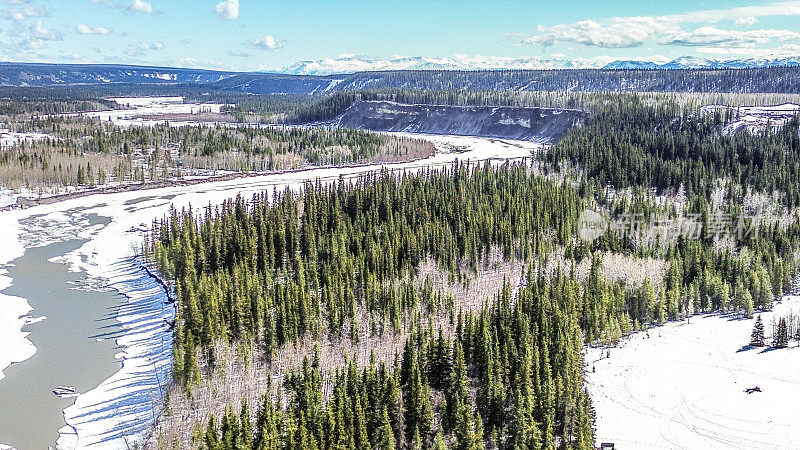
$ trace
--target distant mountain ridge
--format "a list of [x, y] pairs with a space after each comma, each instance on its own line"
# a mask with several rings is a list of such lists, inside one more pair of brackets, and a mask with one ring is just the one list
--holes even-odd
[[[368, 89], [397, 89], [447, 91], [576, 91], [596, 92], [603, 91], [688, 92], [767, 92], [800, 93], [800, 58], [761, 60], [732, 60], [724, 62], [694, 58], [680, 58], [668, 63], [633, 61], [617, 61], [596, 69], [565, 68], [498, 70], [484, 68], [480, 70], [459, 70], [455, 67], [439, 69], [446, 61], [425, 61], [423, 69], [415, 69], [417, 58], [404, 58], [404, 70], [379, 70], [342, 74], [318, 75], [302, 75], [278, 73], [246, 73], [193, 69], [115, 65], [83, 65], [0, 63], [0, 87], [15, 88], [33, 87], [55, 89], [61, 86], [82, 86], [82, 90], [94, 90], [100, 95], [160, 95], [184, 90], [194, 92], [229, 92], [249, 94], [317, 95]], [[765, 67], [752, 67], [757, 61]]]
[[236, 75], [236, 72], [222, 72], [199, 69], [169, 68], [159, 67], [116, 65], [59, 64], [11, 63], [0, 63], [0, 86], [7, 86], [24, 87], [31, 86], [82, 85], [122, 83], [146, 84], [161, 83], [206, 84], [217, 82]]
[[[795, 57], [779, 58], [757, 58], [729, 59], [723, 60], [692, 57], [682, 57], [661, 65], [655, 64], [645, 61], [618, 61], [608, 64], [603, 68], [608, 69], [622, 68], [629, 69], [728, 69], [751, 68], [790, 67], [796, 67], [800, 66], [800, 56]], [[622, 63], [628, 63], [628, 67], [617, 67]]]

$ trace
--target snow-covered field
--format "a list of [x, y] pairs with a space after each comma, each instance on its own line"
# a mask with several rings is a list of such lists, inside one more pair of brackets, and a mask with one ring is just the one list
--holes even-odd
[[789, 103], [772, 106], [737, 106], [715, 105], [705, 106], [701, 108], [701, 113], [706, 114], [712, 114], [718, 111], [724, 113], [728, 111], [732, 111], [736, 113], [736, 120], [725, 125], [723, 134], [728, 135], [732, 134], [740, 130], [745, 130], [751, 134], [756, 134], [769, 127], [773, 130], [777, 130], [794, 117], [800, 114], [800, 105]]
[[29, 144], [54, 137], [45, 133], [25, 132], [18, 132], [7, 129], [0, 129], [0, 147], [4, 148], [8, 148], [25, 143]]
[[[118, 358], [122, 361], [122, 369], [95, 389], [77, 396], [75, 403], [64, 411], [67, 426], [60, 430], [59, 448], [126, 448], [129, 443], [143, 438], [159, 408], [163, 385], [169, 377], [171, 336], [164, 319], [170, 320], [172, 312], [164, 303], [166, 294], [141, 268], [138, 261], [132, 257], [137, 253], [146, 229], [154, 218], [162, 218], [172, 205], [179, 209], [191, 206], [201, 208], [241, 194], [246, 197], [265, 190], [303, 187], [303, 182], [318, 180], [333, 182], [382, 169], [381, 165], [339, 168], [325, 168], [158, 189], [92, 195], [25, 209], [0, 212], [0, 236], [4, 237], [0, 251], [0, 265], [21, 256], [26, 248], [44, 245], [49, 242], [77, 237], [89, 240], [82, 247], [57, 259], [73, 270], [84, 270], [89, 277], [103, 279], [107, 285], [126, 295], [129, 300], [116, 317], [126, 332], [117, 341], [121, 348]], [[527, 157], [540, 146], [534, 143], [447, 136], [416, 136], [432, 140], [439, 150], [435, 156], [414, 162], [385, 166], [394, 170], [414, 171], [424, 168], [450, 165], [455, 161], [502, 161]], [[36, 317], [26, 300], [0, 295], [0, 372], [12, 363], [24, 363], [36, 350], [26, 336], [22, 326]], [[110, 223], [87, 228], [81, 225], [89, 213], [111, 219]], [[41, 229], [20, 231], [20, 221], [33, 216], [41, 216]], [[0, 289], [12, 282], [0, 267]]]
[[[151, 119], [144, 119], [138, 116], [146, 116], [164, 114], [184, 114], [211, 113], [219, 113], [224, 105], [215, 103], [184, 103], [184, 97], [134, 97], [130, 98], [110, 98], [121, 106], [131, 108], [125, 109], [91, 112], [83, 114], [87, 117], [97, 118], [105, 122], [111, 121], [116, 125], [123, 127], [136, 126], [150, 126], [164, 122]], [[191, 122], [175, 122], [173, 126], [191, 125]]]
[[[786, 349], [748, 348], [754, 320], [711, 315], [692, 317], [689, 324], [684, 321], [671, 323], [635, 334], [610, 351], [610, 357], [605, 359], [606, 349], [590, 348], [586, 352], [587, 386], [597, 413], [597, 443], [612, 442], [620, 449], [800, 449], [800, 349], [794, 341]], [[800, 297], [791, 296], [776, 304], [773, 311], [761, 313], [768, 342], [772, 333], [772, 320], [800, 313]], [[762, 392], [746, 393], [745, 388], [761, 387]]]

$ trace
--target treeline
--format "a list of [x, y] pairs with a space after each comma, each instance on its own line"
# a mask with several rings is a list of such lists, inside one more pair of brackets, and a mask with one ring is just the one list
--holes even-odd
[[[102, 185], [109, 181], [121, 181], [134, 182], [144, 180], [145, 172], [128, 157], [108, 154], [87, 154], [82, 152], [53, 145], [40, 144], [33, 148], [26, 146], [0, 150], [0, 186], [15, 190], [25, 188], [42, 195], [58, 193], [61, 189], [70, 186], [80, 187]], [[148, 176], [151, 180], [157, 175]]]
[[[240, 198], [225, 203], [220, 209], [208, 210], [200, 223], [188, 212], [173, 215], [154, 226], [158, 230], [147, 252], [165, 275], [176, 280], [181, 315], [177, 331], [176, 362], [195, 354], [193, 344], [207, 345], [220, 336], [231, 340], [260, 337], [267, 356], [277, 347], [308, 332], [337, 334], [358, 329], [351, 324], [360, 308], [374, 314], [375, 330], [397, 328], [404, 310], [423, 304], [433, 311], [437, 298], [431, 291], [423, 297], [408, 279], [422, 259], [431, 254], [443, 268], [455, 276], [462, 260], [474, 267], [491, 246], [501, 246], [509, 256], [522, 241], [521, 257], [547, 252], [554, 242], [565, 244], [571, 239], [581, 204], [575, 192], [531, 176], [524, 165], [514, 165], [499, 169], [456, 166], [449, 172], [427, 172], [418, 176], [405, 176], [398, 180], [386, 173], [376, 179], [364, 178], [355, 185], [324, 186], [319, 184], [307, 184], [300, 198], [290, 193], [260, 194], [250, 202]], [[176, 363], [176, 378], [181, 379], [181, 365]]]
[[[702, 116], [695, 110], [667, 102], [656, 105], [648, 104], [636, 96], [625, 96], [599, 110], [587, 120], [582, 128], [572, 130], [561, 142], [544, 153], [544, 160], [553, 165], [566, 161], [581, 166], [596, 191], [601, 192], [608, 183], [618, 189], [633, 187], [656, 188], [660, 194], [670, 188], [674, 191], [683, 186], [689, 198], [699, 196], [708, 199], [717, 181], [729, 177], [737, 186], [750, 187], [761, 192], [780, 192], [783, 205], [791, 208], [800, 205], [800, 139], [796, 118], [778, 130], [767, 131], [754, 136], [744, 131], [726, 135], [722, 132], [725, 124], [733, 119], [732, 113]], [[741, 199], [731, 198], [734, 203]]]
[[190, 126], [174, 127], [164, 123], [149, 127], [134, 127], [124, 128], [90, 119], [62, 117], [50, 117], [33, 119], [16, 124], [15, 129], [22, 132], [38, 132], [50, 134], [67, 148], [96, 153], [116, 153], [129, 154], [136, 149], [142, 150], [151, 147], [160, 147], [172, 144], [178, 145], [181, 153], [199, 156], [213, 156], [219, 153], [235, 151], [247, 154], [275, 155], [285, 153], [294, 153], [306, 159], [312, 164], [328, 164], [326, 150], [336, 147], [344, 148], [351, 154], [343, 156], [347, 162], [356, 162], [376, 155], [385, 143], [393, 139], [389, 136], [357, 130], [316, 128], [252, 127], [202, 127]]
[[655, 70], [597, 69], [463, 71], [428, 71], [424, 70], [372, 72], [363, 72], [348, 76], [335, 87], [335, 91], [348, 90], [368, 84], [372, 89], [394, 88], [447, 91], [452, 90], [485, 91], [567, 91], [571, 90], [595, 92], [613, 91], [618, 92], [701, 92], [800, 93], [800, 67], [776, 67], [770, 68], [716, 69], [663, 69]]
[[[652, 255], [664, 260], [667, 268], [663, 278], [657, 287], [647, 279], [638, 287], [628, 290], [620, 283], [610, 283], [602, 277], [598, 259], [594, 259], [590, 275], [583, 285], [581, 324], [587, 342], [614, 342], [631, 331], [700, 313], [717, 312], [751, 318], [754, 310], [769, 310], [776, 297], [789, 290], [798, 273], [797, 250], [800, 246], [800, 222], [796, 218], [786, 227], [774, 222], [756, 227], [739, 241], [736, 229], [725, 229], [724, 234], [735, 241], [721, 250], [719, 241], [701, 234], [698, 239], [688, 237], [678, 238], [672, 244], [646, 250], [636, 247], [612, 231], [592, 243], [585, 243], [577, 248], [573, 258], [585, 254], [609, 251], [627, 254], [634, 252]], [[707, 230], [714, 226], [710, 221], [700, 221], [700, 230]]]
[[[325, 76], [316, 76], [250, 73], [229, 74], [196, 72], [192, 74], [178, 69], [176, 81], [166, 83], [147, 76], [153, 72], [122, 66], [101, 68], [89, 67], [64, 75], [64, 67], [29, 67], [20, 70], [5, 68], [5, 85], [33, 84], [52, 85], [32, 88], [3, 88], [8, 89], [36, 89], [57, 92], [68, 90], [79, 90], [98, 97], [119, 96], [201, 95], [234, 92], [252, 94], [310, 95], [363, 89], [366, 85], [375, 89], [402, 89], [452, 91], [568, 91], [607, 92], [703, 92], [800, 93], [800, 66], [758, 68], [700, 69], [589, 69], [527, 70], [482, 70], [470, 71], [436, 70], [381, 71]], [[61, 78], [65, 85], [57, 86], [52, 78]], [[114, 79], [114, 82], [102, 82], [103, 78]], [[32, 81], [28, 77], [33, 73], [37, 79]]]
[[[344, 113], [350, 106], [359, 101], [365, 101], [384, 100], [410, 104], [418, 103], [423, 104], [493, 106], [539, 106], [543, 103], [557, 103], [555, 99], [562, 96], [557, 93], [538, 93], [538, 95], [508, 91], [473, 92], [469, 91], [427, 91], [403, 89], [363, 90], [339, 92], [323, 98], [311, 104], [299, 108], [286, 119], [292, 123], [310, 123], [331, 120]], [[577, 95], [568, 98], [564, 103], [568, 106], [577, 106], [579, 101]]]
[[296, 111], [300, 110], [315, 101], [317, 97], [303, 94], [271, 95], [253, 95], [237, 93], [216, 92], [208, 96], [189, 96], [185, 99], [203, 102], [212, 101], [225, 104], [222, 111], [231, 115], [239, 122], [252, 123], [288, 123], [287, 117], [291, 116]]
[[[575, 247], [572, 257], [577, 259], [597, 251], [623, 252], [651, 256], [665, 260], [668, 269], [661, 287], [644, 286], [638, 300], [624, 307], [635, 327], [702, 312], [735, 313], [750, 317], [754, 309], [769, 309], [775, 296], [788, 291], [798, 269], [797, 250], [800, 246], [800, 221], [795, 213], [800, 195], [799, 174], [800, 141], [796, 118], [781, 129], [751, 135], [743, 131], [727, 137], [722, 131], [725, 123], [733, 118], [729, 115], [701, 116], [695, 111], [670, 103], [650, 105], [635, 97], [620, 97], [617, 102], [604, 108], [540, 156], [552, 169], [566, 162], [582, 169], [585, 175], [579, 188], [582, 195], [596, 201], [611, 222], [622, 217], [623, 227], [638, 228], [630, 235], [612, 226], [602, 237]], [[582, 324], [589, 340], [604, 338], [604, 329], [593, 324], [597, 317], [609, 317], [609, 309], [619, 311], [612, 294], [591, 294], [597, 300], [584, 303], [587, 307], [598, 310], [585, 313], [589, 322]], [[697, 235], [685, 230], [648, 239], [643, 236], [660, 222], [670, 225], [690, 218], [697, 224]], [[598, 287], [591, 277], [585, 288], [591, 293]], [[652, 194], [662, 195], [658, 204]]]
[[164, 124], [147, 127], [124, 128], [90, 119], [63, 117], [39, 117], [9, 124], [15, 131], [44, 133], [51, 137], [37, 141], [28, 141], [16, 146], [0, 150], [0, 184], [15, 189], [22, 187], [45, 190], [67, 186], [84, 186], [114, 182], [143, 182], [195, 173], [204, 174], [214, 170], [241, 171], [265, 171], [288, 170], [312, 166], [408, 161], [431, 156], [435, 151], [433, 144], [427, 141], [392, 136], [351, 129], [264, 127], [174, 127]]
[[638, 101], [641, 105], [650, 107], [668, 104], [694, 111], [705, 105], [775, 105], [785, 103], [800, 102], [800, 95], [776, 93], [770, 94], [694, 92], [639, 92], [633, 93], [570, 91], [524, 91], [502, 90], [493, 91], [457, 90], [422, 90], [399, 88], [365, 89], [339, 92], [323, 97], [306, 97], [306, 101], [276, 114], [272, 108], [276, 103], [271, 96], [251, 96], [250, 103], [264, 102], [265, 113], [261, 120], [303, 124], [307, 123], [329, 121], [341, 115], [356, 102], [381, 100], [409, 104], [432, 104], [436, 105], [542, 107], [568, 109], [580, 109], [593, 114], [617, 108], [623, 102]]
[[111, 109], [115, 109], [117, 106], [116, 102], [100, 99], [60, 99], [26, 98], [22, 99], [18, 98], [10, 99], [12, 98], [0, 99], [0, 118], [7, 120], [17, 120], [20, 118], [26, 118], [34, 115], [57, 114], [61, 114]]

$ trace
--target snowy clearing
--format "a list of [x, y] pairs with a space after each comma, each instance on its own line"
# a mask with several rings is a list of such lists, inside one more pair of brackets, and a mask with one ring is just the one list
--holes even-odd
[[[606, 349], [588, 348], [585, 359], [587, 366], [586, 383], [597, 414], [597, 443], [612, 442], [620, 449], [705, 449], [730, 448], [753, 449], [800, 448], [800, 429], [797, 425], [800, 414], [797, 401], [800, 397], [800, 349], [794, 341], [786, 349], [752, 348], [748, 346], [755, 319], [738, 319], [728, 316], [711, 315], [692, 317], [689, 324], [684, 321], [671, 323], [635, 334], [610, 351], [610, 358], [605, 358]], [[787, 296], [769, 312], [761, 313], [767, 342], [771, 341], [772, 320], [800, 313], [800, 296]], [[759, 386], [763, 392], [746, 393], [745, 389]]]
[[24, 143], [29, 145], [36, 142], [53, 138], [53, 136], [47, 134], [31, 132], [18, 132], [7, 129], [0, 129], [0, 148], [9, 148], [20, 145]]
[[719, 111], [723, 113], [733, 110], [736, 114], [736, 120], [725, 125], [723, 132], [724, 135], [730, 135], [735, 133], [740, 130], [745, 130], [750, 134], [754, 135], [764, 130], [768, 127], [773, 131], [780, 129], [790, 120], [800, 113], [800, 105], [789, 103], [772, 106], [737, 106], [715, 105], [705, 106], [701, 108], [701, 113], [706, 114], [713, 114]]
[[[112, 122], [119, 127], [140, 126], [154, 126], [165, 121], [144, 118], [140, 116], [151, 116], [167, 114], [183, 114], [220, 113], [224, 105], [216, 103], [184, 103], [184, 97], [132, 97], [130, 98], [111, 98], [111, 100], [122, 106], [131, 109], [124, 109], [88, 112], [82, 114], [87, 117], [96, 118], [104, 122]], [[174, 126], [192, 125], [196, 122], [183, 122], [176, 122]]]

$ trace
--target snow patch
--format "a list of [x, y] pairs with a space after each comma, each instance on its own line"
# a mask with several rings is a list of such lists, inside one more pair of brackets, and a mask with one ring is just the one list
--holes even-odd
[[24, 248], [18, 239], [19, 233], [19, 225], [13, 212], [8, 212], [0, 215], [0, 233], [4, 238], [3, 244], [0, 248], [0, 381], [4, 377], [3, 370], [11, 364], [26, 360], [35, 354], [36, 349], [31, 341], [27, 339], [28, 333], [21, 331], [23, 327], [35, 319], [28, 315], [32, 310], [26, 299], [1, 293], [13, 284], [13, 280], [7, 274], [6, 264], [24, 254]]
[[[150, 119], [143, 119], [139, 116], [156, 116], [166, 114], [177, 114], [220, 113], [224, 105], [217, 103], [186, 103], [183, 97], [120, 97], [110, 99], [119, 105], [130, 109], [98, 111], [83, 113], [85, 117], [96, 118], [105, 122], [109, 121], [120, 127], [141, 126], [152, 126], [163, 123], [165, 120]], [[188, 122], [179, 122], [174, 125], [179, 126], [194, 123]]]
[[701, 113], [706, 115], [718, 112], [724, 113], [728, 111], [735, 111], [736, 119], [732, 122], [726, 124], [723, 130], [723, 134], [727, 136], [743, 130], [752, 135], [758, 134], [768, 128], [775, 132], [783, 127], [788, 121], [800, 114], [800, 105], [789, 103], [772, 106], [743, 106], [709, 105], [701, 108]]
[[24, 143], [29, 144], [40, 141], [53, 138], [53, 136], [44, 133], [26, 132], [18, 132], [7, 129], [0, 129], [0, 147], [5, 148], [10, 148], [21, 145]]
[[[526, 119], [520, 118], [519, 120], [515, 120], [512, 118], [505, 118], [498, 121], [498, 123], [503, 125], [520, 126], [527, 128], [531, 127], [530, 119]], [[540, 117], [545, 117], [544, 115], [540, 115]]]
[[[800, 448], [800, 430], [797, 426], [797, 400], [800, 396], [800, 346], [793, 342], [787, 349], [752, 348], [747, 346], [755, 319], [739, 319], [732, 316], [709, 315], [691, 317], [689, 325], [686, 321], [675, 322], [634, 334], [610, 350], [610, 358], [605, 357], [607, 348], [587, 348], [585, 359], [587, 366], [586, 384], [597, 414], [597, 442], [614, 442], [618, 448], [654, 449], [673, 448], [746, 448], [751, 449]], [[771, 341], [773, 320], [800, 312], [800, 296], [787, 296], [770, 311], [761, 313], [767, 341]], [[763, 391], [749, 394], [744, 390], [757, 386]]]

